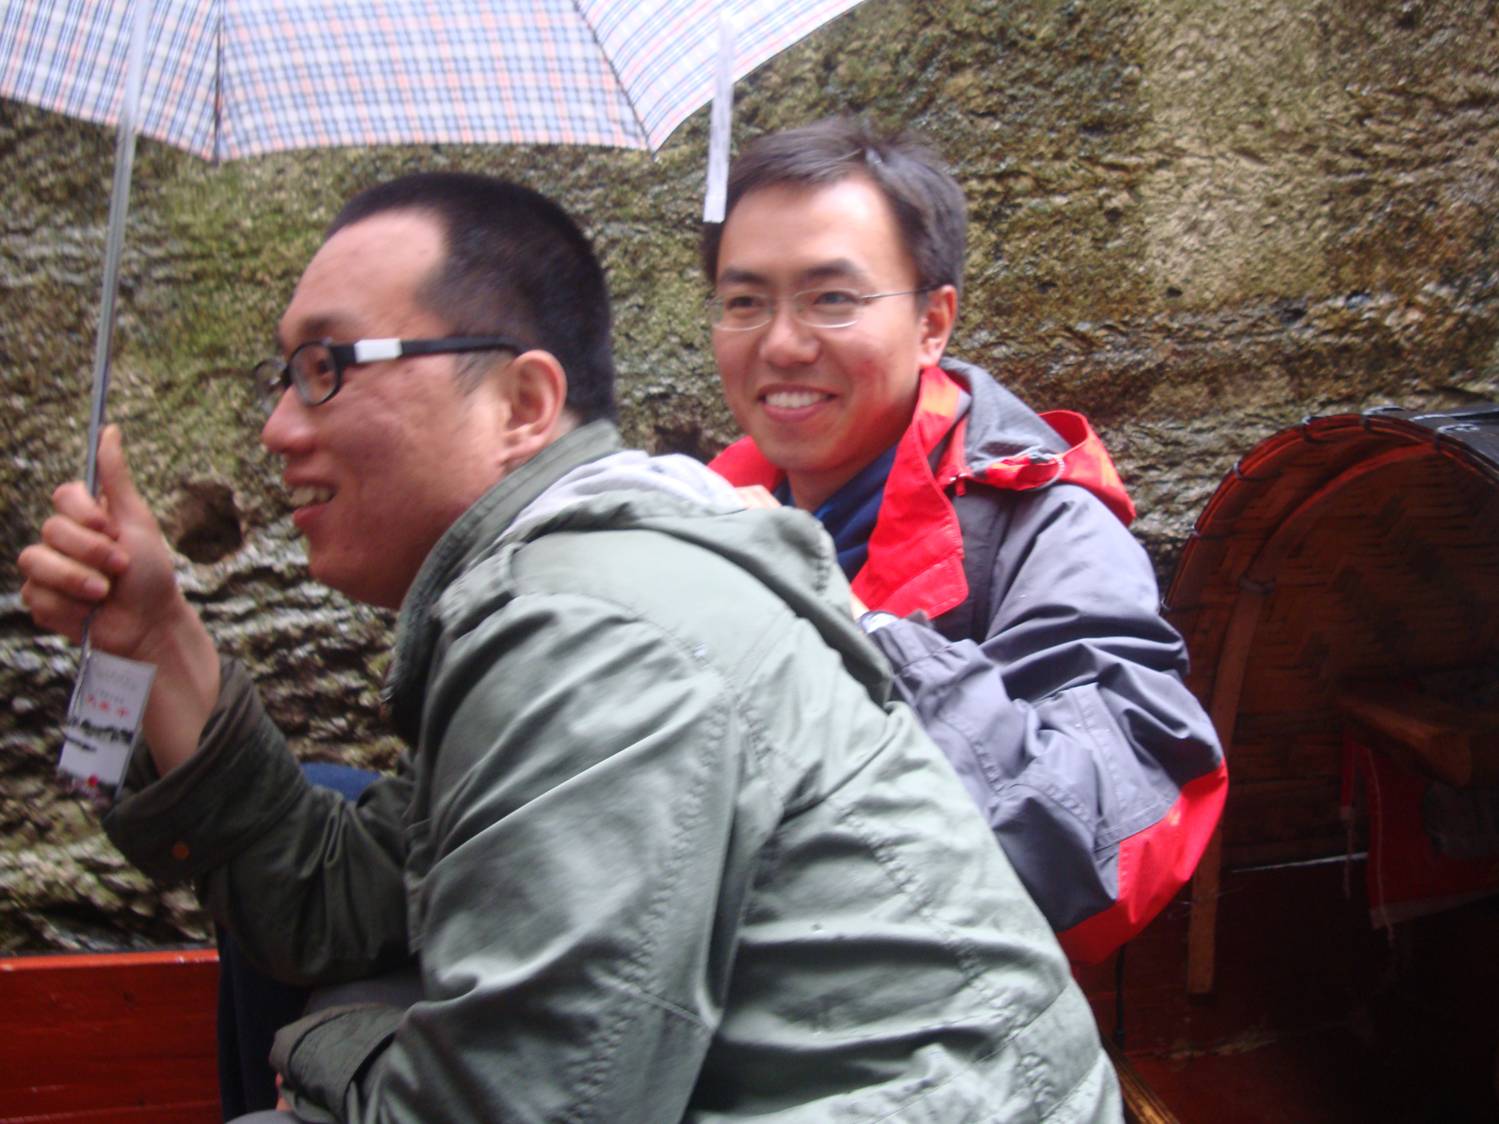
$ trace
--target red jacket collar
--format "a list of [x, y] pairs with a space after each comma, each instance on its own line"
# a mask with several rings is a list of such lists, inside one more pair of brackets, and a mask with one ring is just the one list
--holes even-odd
[[[905, 616], [921, 609], [932, 619], [960, 604], [968, 596], [960, 525], [947, 493], [951, 487], [961, 491], [970, 480], [1009, 490], [1031, 490], [1062, 481], [1078, 484], [1093, 492], [1127, 525], [1135, 510], [1100, 439], [1081, 414], [1060, 410], [1041, 415], [1067, 444], [1066, 453], [1021, 453], [974, 468], [967, 461], [966, 418], [957, 418], [963, 387], [945, 371], [935, 366], [922, 370], [917, 404], [910, 425], [899, 442], [866, 561], [852, 583], [853, 592], [867, 605]], [[726, 448], [709, 466], [736, 486], [759, 484], [773, 491], [785, 475], [763, 455], [747, 436]], [[956, 429], [934, 471], [931, 465], [932, 452]]]

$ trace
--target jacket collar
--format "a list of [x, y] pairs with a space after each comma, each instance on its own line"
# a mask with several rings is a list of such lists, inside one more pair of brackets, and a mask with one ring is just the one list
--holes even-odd
[[402, 604], [397, 624], [393, 660], [381, 694], [395, 730], [409, 743], [414, 744], [419, 726], [427, 676], [439, 630], [433, 614], [437, 599], [457, 575], [503, 533], [516, 517], [556, 480], [578, 466], [621, 449], [618, 432], [610, 422], [600, 420], [567, 432], [532, 458], [511, 471], [480, 498], [444, 533], [427, 557]]
[[966, 478], [1003, 490], [1026, 491], [1063, 483], [1078, 485], [1093, 493], [1127, 527], [1135, 517], [1135, 507], [1103, 443], [1083, 414], [1067, 410], [1033, 411], [979, 367], [945, 358], [942, 366], [969, 389], [974, 401], [950, 449], [963, 460], [954, 478]]
[[[945, 492], [967, 472], [960, 439], [948, 440], [970, 404], [964, 389], [945, 371], [935, 366], [923, 370], [913, 420], [899, 443], [878, 520], [869, 542], [869, 558], [852, 583], [853, 592], [867, 605], [905, 616], [921, 610], [934, 617], [962, 601], [969, 592], [963, 569], [963, 542], [957, 516]], [[946, 446], [934, 470], [933, 461], [945, 442]]]
[[[935, 619], [967, 598], [961, 529], [948, 492], [962, 493], [972, 481], [1003, 490], [1031, 490], [1066, 481], [1092, 490], [1127, 526], [1134, 516], [1133, 505], [1100, 439], [1081, 414], [1061, 410], [1038, 415], [979, 367], [945, 358], [940, 366], [923, 369], [913, 420], [899, 443], [866, 563], [851, 585], [864, 604], [905, 616], [919, 610]], [[773, 490], [784, 476], [747, 437], [728, 447], [710, 466], [736, 485], [759, 484]]]
[[[917, 403], [910, 423], [897, 446], [878, 519], [869, 541], [869, 558], [852, 581], [853, 592], [867, 605], [903, 615], [923, 609], [933, 616], [960, 602], [968, 591], [962, 565], [962, 540], [955, 513], [943, 492], [966, 469], [960, 443], [952, 441], [934, 473], [931, 460], [968, 405], [969, 397], [949, 373], [936, 366], [921, 371]], [[759, 484], [773, 490], [784, 477], [747, 436], [729, 447], [709, 465], [736, 485]]]

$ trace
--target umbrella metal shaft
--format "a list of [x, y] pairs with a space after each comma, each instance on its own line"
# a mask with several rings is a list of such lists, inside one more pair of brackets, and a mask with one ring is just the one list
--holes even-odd
[[150, 3], [135, 3], [129, 7], [129, 49], [123, 104], [117, 126], [117, 144], [107, 231], [106, 252], [102, 282], [100, 315], [97, 332], [93, 374], [93, 387], [85, 478], [90, 494], [97, 494], [97, 448], [105, 416], [109, 378], [119, 269], [128, 204], [144, 65], [144, 55]]
[[[129, 47], [123, 104], [117, 125], [116, 152], [107, 233], [104, 269], [101, 285], [101, 306], [96, 338], [91, 411], [87, 443], [85, 482], [91, 495], [98, 495], [97, 452], [106, 412], [118, 279], [135, 146], [150, 3], [135, 3], [129, 8]], [[90, 616], [83, 624], [81, 642], [85, 665], [89, 651]]]

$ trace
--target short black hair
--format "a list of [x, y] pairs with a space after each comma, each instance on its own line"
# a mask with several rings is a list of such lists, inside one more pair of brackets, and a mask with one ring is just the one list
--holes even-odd
[[504, 335], [554, 354], [567, 374], [566, 404], [582, 422], [616, 417], [609, 300], [603, 271], [584, 233], [559, 206], [532, 189], [494, 177], [470, 173], [434, 172], [405, 175], [362, 190], [345, 204], [327, 230], [326, 238], [350, 225], [382, 213], [404, 211], [429, 213], [445, 233], [446, 259], [428, 279], [418, 298], [446, 319], [453, 335]]
[[[962, 260], [967, 245], [968, 215], [961, 188], [933, 149], [915, 133], [905, 132], [885, 136], [860, 117], [826, 117], [816, 123], [755, 138], [730, 166], [724, 223], [744, 196], [761, 187], [791, 186], [820, 187], [859, 175], [874, 184], [891, 205], [910, 259], [916, 263], [916, 280], [923, 289], [949, 284], [962, 293]], [[723, 223], [704, 223], [702, 244], [703, 264], [710, 285], [718, 281], [718, 250], [724, 234]]]
[[[883, 134], [862, 118], [830, 117], [809, 125], [758, 137], [731, 164], [726, 195], [725, 222], [744, 195], [758, 189], [784, 185], [812, 187], [829, 185], [854, 176], [867, 178], [889, 201], [923, 289], [951, 284], [961, 293], [966, 240], [966, 203], [961, 189], [938, 155], [913, 133]], [[705, 224], [701, 241], [702, 261], [710, 285], [715, 283], [723, 224]]]

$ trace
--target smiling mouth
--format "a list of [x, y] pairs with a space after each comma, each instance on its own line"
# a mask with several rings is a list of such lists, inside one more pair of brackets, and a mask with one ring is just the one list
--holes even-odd
[[762, 399], [765, 405], [777, 409], [798, 409], [808, 407], [830, 398], [830, 394], [809, 390], [770, 391]]
[[334, 497], [334, 489], [318, 486], [298, 486], [288, 490], [288, 497], [293, 507], [299, 509], [328, 502]]

